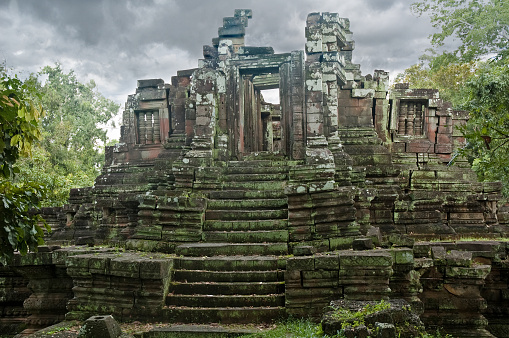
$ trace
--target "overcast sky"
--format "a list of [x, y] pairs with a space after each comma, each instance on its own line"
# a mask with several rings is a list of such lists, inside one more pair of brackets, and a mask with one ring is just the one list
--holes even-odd
[[418, 57], [429, 47], [428, 35], [434, 32], [427, 17], [417, 17], [409, 11], [413, 0], [140, 0], [0, 0], [0, 60], [20, 74], [39, 71], [43, 66], [59, 62], [65, 71], [74, 70], [80, 81], [85, 82], [93, 79], [103, 95], [123, 105], [128, 95], [134, 93], [137, 79], [162, 78], [168, 83], [177, 70], [197, 67], [197, 60], [202, 57], [202, 45], [211, 44], [211, 39], [217, 36], [217, 30], [222, 24], [222, 18], [232, 16], [236, 8], [253, 9], [253, 18], [249, 20], [246, 37], [246, 46], [272, 46], [276, 53], [280, 53], [304, 49], [304, 30], [307, 14], [313, 12], [336, 12], [350, 20], [356, 47], [353, 54], [353, 62], [361, 64], [362, 74], [370, 74], [375, 69], [383, 69], [390, 72], [392, 77], [418, 61]]

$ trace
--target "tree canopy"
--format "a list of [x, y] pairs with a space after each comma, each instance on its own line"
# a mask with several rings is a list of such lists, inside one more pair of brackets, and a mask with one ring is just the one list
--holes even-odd
[[43, 112], [42, 107], [34, 103], [32, 99], [34, 92], [30, 82], [23, 82], [15, 76], [9, 76], [4, 68], [0, 68], [0, 188], [0, 263], [5, 265], [10, 259], [16, 250], [23, 254], [30, 250], [36, 250], [37, 246], [43, 242], [43, 231], [39, 224], [41, 218], [29, 212], [33, 209], [39, 207], [41, 199], [44, 193], [44, 187], [33, 182], [28, 181], [18, 182], [13, 182], [13, 177], [20, 171], [14, 166], [20, 156], [31, 154], [31, 145], [40, 138], [40, 123]]
[[41, 127], [42, 137], [33, 150], [33, 156], [20, 158], [18, 165], [22, 174], [18, 179], [29, 178], [47, 187], [47, 192], [42, 201], [42, 206], [57, 206], [65, 204], [68, 198], [70, 189], [74, 188], [92, 186], [102, 167], [104, 160], [104, 145], [108, 143], [106, 125], [118, 111], [119, 105], [108, 99], [98, 92], [96, 84], [92, 81], [84, 84], [79, 81], [72, 70], [66, 74], [58, 63], [53, 66], [46, 66], [38, 74], [32, 74], [30, 79], [34, 84], [36, 91], [40, 94], [39, 101], [46, 111]]
[[459, 151], [469, 159], [481, 180], [492, 181], [501, 180], [504, 184], [503, 192], [505, 196], [509, 196], [509, 64], [506, 60], [498, 62], [490, 62], [483, 64], [478, 73], [467, 82], [464, 108], [470, 111], [470, 118], [468, 122], [461, 130], [467, 141], [467, 145]]
[[507, 54], [509, 35], [509, 2], [505, 0], [424, 0], [411, 4], [411, 10], [419, 15], [429, 14], [432, 25], [439, 30], [431, 36], [431, 42], [434, 47], [443, 47], [445, 43], [452, 42], [449, 38], [458, 39], [459, 45], [450, 53], [457, 57], [459, 61], [464, 62], [478, 59], [480, 56], [497, 54], [502, 56]]

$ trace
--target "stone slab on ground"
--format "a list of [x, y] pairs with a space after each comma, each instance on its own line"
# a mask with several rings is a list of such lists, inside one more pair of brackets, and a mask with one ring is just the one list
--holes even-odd
[[177, 336], [182, 338], [187, 337], [235, 337], [248, 334], [259, 333], [262, 331], [258, 329], [246, 328], [235, 328], [218, 326], [208, 325], [176, 325], [169, 327], [155, 328], [147, 332], [140, 333], [135, 335], [136, 338], [169, 337], [173, 337]]

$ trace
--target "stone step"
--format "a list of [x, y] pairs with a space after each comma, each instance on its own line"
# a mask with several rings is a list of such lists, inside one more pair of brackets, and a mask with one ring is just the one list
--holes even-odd
[[241, 174], [261, 174], [259, 175], [268, 174], [286, 174], [288, 171], [288, 167], [284, 166], [235, 166], [231, 167], [231, 166], [226, 168], [226, 173], [230, 175]]
[[232, 295], [236, 294], [249, 295], [256, 294], [258, 295], [283, 293], [285, 289], [285, 285], [283, 281], [267, 282], [259, 283], [261, 282], [238, 282], [234, 283], [228, 282], [195, 282], [191, 283], [187, 282], [171, 282], [169, 289], [170, 293], [179, 294], [193, 294], [222, 295]]
[[218, 210], [225, 209], [231, 210], [238, 209], [250, 210], [265, 209], [275, 209], [286, 208], [288, 204], [287, 199], [283, 198], [276, 199], [209, 199], [207, 203], [208, 210], [214, 209]]
[[240, 189], [249, 190], [273, 190], [284, 189], [284, 187], [287, 183], [286, 180], [270, 181], [266, 181], [260, 180], [256, 181], [252, 180], [245, 181], [231, 181], [223, 182], [223, 189], [228, 190], [236, 190]]
[[175, 269], [173, 272], [173, 280], [176, 281], [192, 283], [201, 282], [227, 282], [231, 283], [240, 282], [256, 282], [260, 283], [265, 282], [275, 282], [284, 280], [284, 271], [280, 270], [266, 271], [219, 271], [197, 270], [185, 270]]
[[[234, 161], [228, 161], [228, 168], [251, 167], [249, 168], [264, 167], [273, 167], [274, 162], [276, 162], [269, 159], [261, 159], [259, 160], [254, 160]], [[277, 164], [280, 161], [276, 161]]]
[[256, 220], [234, 221], [212, 220], [207, 220], [204, 222], [203, 229], [205, 231], [251, 231], [274, 230], [282, 230], [287, 229], [288, 225], [288, 220], [284, 219], [278, 219], [276, 220]]
[[227, 209], [221, 210], [218, 209], [214, 210], [206, 210], [205, 215], [206, 220], [257, 220], [280, 219], [287, 219], [288, 215], [288, 209], [272, 210], [265, 210], [261, 209], [257, 210], [231, 210]]
[[196, 294], [191, 295], [177, 294], [171, 294], [166, 297], [166, 305], [171, 306], [203, 307], [213, 308], [222, 307], [273, 307], [284, 306], [285, 300], [284, 294], [247, 295], [218, 295]]
[[223, 190], [219, 191], [213, 191], [209, 193], [209, 198], [218, 200], [219, 199], [280, 199], [282, 198], [287, 199], [286, 195], [285, 195], [283, 190]]
[[276, 242], [288, 242], [288, 230], [266, 230], [264, 231], [207, 231], [203, 232], [202, 236], [204, 241], [209, 242], [218, 242], [241, 243], [262, 243], [267, 242], [271, 243]]
[[285, 260], [278, 256], [261, 256], [257, 255], [255, 256], [214, 256], [204, 259], [201, 257], [183, 257], [174, 260], [174, 269], [221, 271], [268, 271], [272, 270], [285, 269]]
[[240, 324], [255, 323], [271, 323], [282, 319], [286, 317], [286, 312], [284, 307], [228, 307], [220, 308], [182, 307], [168, 306], [163, 308], [164, 314], [164, 320], [168, 322], [193, 323], [221, 323], [225, 324], [232, 323]]
[[250, 169], [247, 169], [246, 172], [237, 174], [229, 174], [224, 177], [224, 182], [249, 182], [272, 181], [284, 181], [288, 179], [288, 175], [285, 173], [266, 173], [262, 174], [258, 173], [252, 173], [248, 171]]
[[226, 255], [232, 256], [237, 255], [244, 255], [248, 256], [257, 255], [286, 255], [288, 252], [288, 243], [189, 243], [177, 246], [175, 251], [177, 255], [196, 257]]
[[150, 331], [142, 333], [142, 338], [173, 338], [177, 337], [184, 338], [198, 337], [217, 338], [236, 337], [260, 333], [260, 329], [256, 328], [234, 327], [225, 327], [215, 324], [211, 325], [183, 324], [178, 324], [167, 327], [168, 326], [160, 327], [153, 327]]

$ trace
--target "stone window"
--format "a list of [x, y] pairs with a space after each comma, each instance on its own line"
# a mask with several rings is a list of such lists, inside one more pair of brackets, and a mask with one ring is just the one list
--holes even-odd
[[398, 118], [398, 135], [419, 136], [423, 135], [424, 125], [424, 119], [425, 115], [426, 107], [425, 103], [421, 101], [401, 100], [400, 103]]
[[153, 111], [143, 111], [137, 113], [137, 144], [152, 144], [161, 142], [160, 131], [160, 124], [159, 113], [158, 109]]

